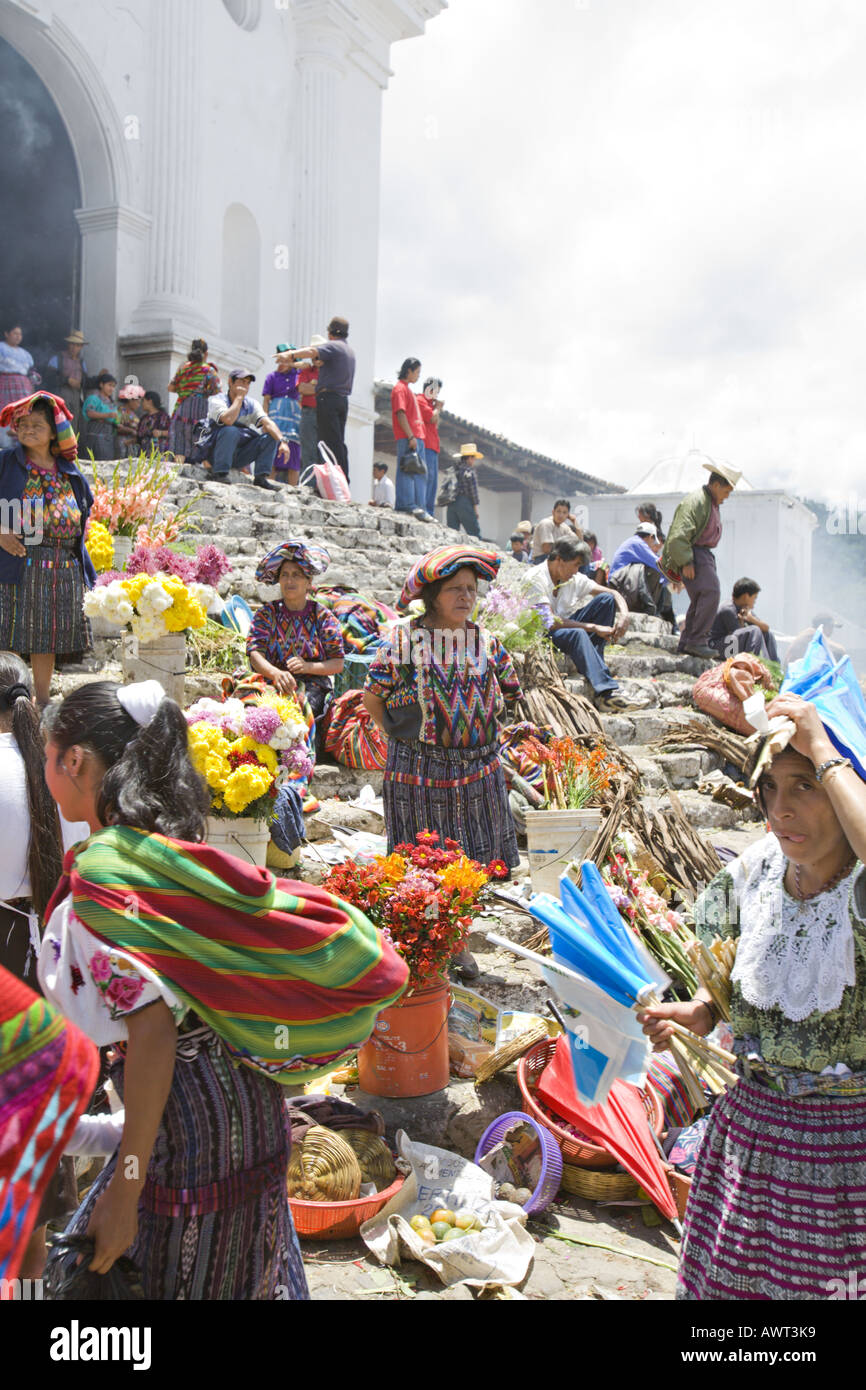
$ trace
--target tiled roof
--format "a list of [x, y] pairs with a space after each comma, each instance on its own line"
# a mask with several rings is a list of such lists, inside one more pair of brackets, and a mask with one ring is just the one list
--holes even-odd
[[[444, 425], [465, 433], [467, 441], [484, 442], [490, 447], [498, 447], [502, 450], [512, 451], [519, 456], [520, 461], [534, 462], [543, 467], [560, 471], [572, 481], [581, 483], [587, 492], [621, 493], [627, 490], [623, 487], [577, 469], [570, 465], [525, 447], [500, 434], [443, 409], [440, 421], [440, 434]], [[377, 379], [375, 383], [376, 394], [387, 392], [389, 396], [394, 384]]]

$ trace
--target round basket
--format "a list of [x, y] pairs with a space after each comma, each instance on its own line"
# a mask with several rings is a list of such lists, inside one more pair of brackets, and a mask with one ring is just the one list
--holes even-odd
[[[565, 1163], [584, 1168], [601, 1169], [616, 1166], [617, 1159], [607, 1151], [588, 1140], [579, 1140], [562, 1126], [561, 1120], [546, 1108], [536, 1095], [538, 1081], [556, 1049], [557, 1040], [550, 1038], [542, 1041], [522, 1058], [518, 1065], [517, 1077], [519, 1088], [529, 1114], [552, 1132], [557, 1140]], [[661, 1102], [655, 1090], [651, 1088], [641, 1094], [650, 1122], [657, 1136], [661, 1135], [664, 1123], [664, 1114]]]
[[289, 1196], [313, 1203], [351, 1201], [358, 1198], [362, 1179], [360, 1166], [354, 1152], [347, 1142], [337, 1134], [321, 1126], [312, 1126], [303, 1139], [293, 1144], [288, 1168], [287, 1183]]
[[406, 1179], [399, 1174], [391, 1185], [376, 1195], [351, 1201], [333, 1202], [313, 1202], [288, 1198], [297, 1235], [301, 1239], [331, 1240], [350, 1239], [357, 1236], [362, 1224], [376, 1215], [399, 1191]]
[[597, 1170], [564, 1163], [561, 1186], [567, 1193], [596, 1201], [623, 1200], [637, 1196], [638, 1191], [638, 1183], [630, 1174], [610, 1171], [605, 1169]]
[[339, 1130], [340, 1137], [345, 1140], [356, 1156], [361, 1171], [363, 1183], [374, 1182], [379, 1192], [383, 1191], [393, 1183], [397, 1172], [393, 1157], [387, 1145], [382, 1138], [367, 1130], [350, 1128]]
[[524, 1205], [524, 1210], [528, 1213], [540, 1212], [551, 1204], [559, 1190], [563, 1169], [562, 1157], [559, 1146], [555, 1138], [546, 1127], [531, 1116], [523, 1112], [507, 1112], [494, 1121], [483, 1134], [476, 1149], [474, 1160], [475, 1164], [496, 1145], [513, 1125], [522, 1122], [531, 1126], [542, 1143], [542, 1164], [539, 1180], [529, 1200]]

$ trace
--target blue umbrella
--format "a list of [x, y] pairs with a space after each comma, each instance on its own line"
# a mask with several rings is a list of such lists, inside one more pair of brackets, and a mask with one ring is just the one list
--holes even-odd
[[[650, 978], [657, 979], [659, 995], [671, 984], [670, 978], [652, 956], [638, 936], [629, 928], [615, 905], [599, 870], [594, 862], [587, 860], [581, 866], [582, 895], [607, 922], [614, 938], [620, 942], [622, 952], [627, 953], [625, 958], [633, 961], [639, 973], [648, 970]], [[569, 879], [569, 898], [578, 891]], [[564, 878], [560, 885], [564, 889]], [[565, 894], [562, 900], [565, 906]], [[614, 954], [621, 953], [614, 949]]]
[[529, 912], [548, 927], [554, 956], [596, 985], [611, 997], [627, 1007], [640, 1002], [642, 995], [657, 992], [657, 983], [644, 971], [640, 973], [613, 954], [552, 899], [540, 900], [536, 898], [530, 902]]

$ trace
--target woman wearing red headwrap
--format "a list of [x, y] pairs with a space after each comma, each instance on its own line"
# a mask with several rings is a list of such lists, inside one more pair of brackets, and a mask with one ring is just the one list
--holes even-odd
[[0, 453], [0, 648], [30, 657], [37, 701], [43, 706], [48, 702], [56, 656], [82, 652], [91, 648], [90, 627], [83, 613], [83, 592], [95, 582], [95, 571], [83, 542], [93, 493], [77, 467], [77, 445], [69, 409], [60, 398], [43, 391], [7, 406], [0, 415], [0, 425], [15, 432], [19, 444]]

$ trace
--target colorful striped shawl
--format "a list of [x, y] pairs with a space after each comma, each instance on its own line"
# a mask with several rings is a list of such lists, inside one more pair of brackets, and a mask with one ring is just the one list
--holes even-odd
[[15, 1280], [46, 1189], [80, 1117], [88, 1103], [98, 1078], [98, 1054], [94, 1044], [45, 1000], [4, 969], [0, 968], [0, 1280]]
[[167, 982], [175, 994], [218, 1034], [239, 1058], [289, 1085], [314, 1078], [344, 1054], [354, 1052], [370, 1036], [378, 1013], [398, 998], [408, 981], [405, 964], [360, 911], [315, 886], [276, 880], [272, 874], [216, 850], [125, 827], [110, 827], [91, 837], [77, 853], [71, 850], [48, 914], [71, 892], [75, 914], [95, 936], [132, 954]]

